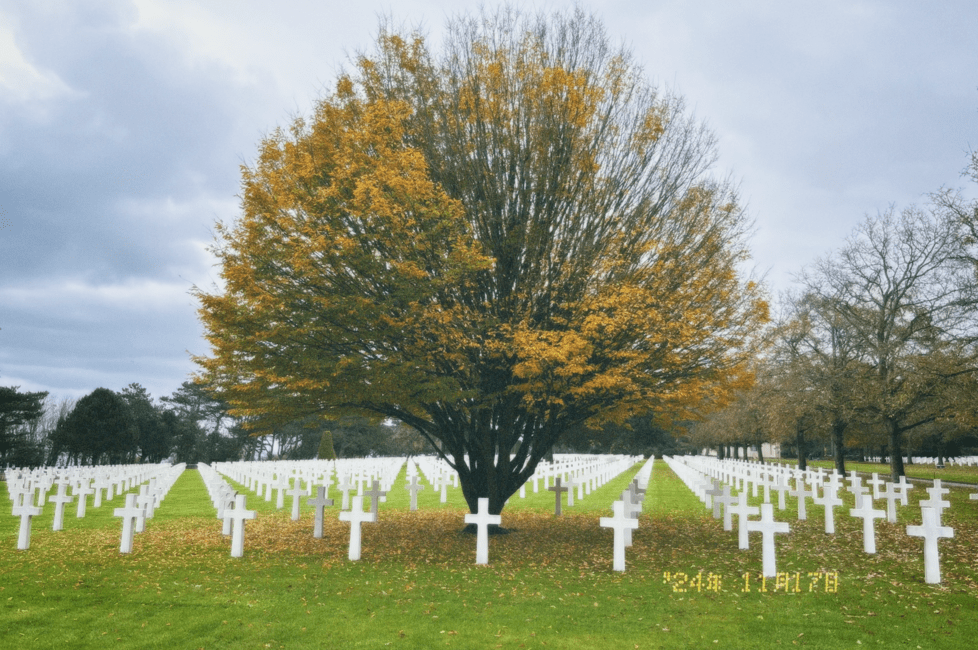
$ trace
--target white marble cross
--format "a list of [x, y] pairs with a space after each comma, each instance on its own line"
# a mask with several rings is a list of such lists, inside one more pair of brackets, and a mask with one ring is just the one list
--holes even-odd
[[731, 489], [729, 485], [724, 485], [721, 496], [714, 498], [714, 504], [720, 504], [723, 508], [723, 529], [726, 531], [732, 531], [732, 517], [731, 506], [739, 500], [731, 495]]
[[153, 517], [153, 503], [154, 499], [148, 492], [148, 486], [142, 485], [136, 499], [136, 503], [143, 511], [143, 516], [137, 519], [135, 533], [144, 533], [146, 520]]
[[314, 523], [314, 538], [323, 538], [324, 516], [324, 511], [325, 507], [334, 505], [334, 500], [326, 498], [328, 486], [317, 486], [317, 497], [308, 500], [308, 505], [314, 507], [315, 516]]
[[58, 490], [57, 494], [48, 498], [48, 502], [55, 502], [55, 508], [52, 530], [57, 531], [63, 530], [64, 509], [66, 505], [72, 501], [74, 497], [67, 494], [67, 490], [68, 486], [67, 482], [62, 481], [58, 483]]
[[361, 557], [362, 540], [361, 531], [361, 524], [365, 522], [376, 522], [378, 517], [377, 513], [363, 511], [363, 496], [358, 495], [353, 497], [350, 511], [341, 511], [338, 518], [342, 521], [348, 521], [351, 525], [351, 531], [348, 558], [352, 561], [358, 561]]
[[477, 530], [476, 564], [488, 564], [488, 527], [490, 524], [501, 525], [501, 515], [489, 515], [489, 498], [478, 498], [478, 513], [474, 514], [466, 514], [464, 519], [466, 524], [476, 524]]
[[[850, 478], [850, 485], [849, 490], [854, 496], [855, 502], [855, 506], [857, 509], [862, 507], [862, 503], [864, 496], [867, 496], [868, 488], [862, 485], [862, 477], [856, 476], [854, 469]], [[869, 506], [872, 507], [872, 502]]]
[[900, 481], [897, 486], [901, 489], [901, 503], [904, 507], [908, 505], [908, 494], [909, 490], [913, 489], [913, 485], [907, 481], [906, 477], [905, 475], [900, 477]]
[[144, 508], [137, 504], [137, 494], [131, 493], [126, 495], [125, 507], [114, 509], [113, 516], [123, 518], [123, 524], [120, 545], [120, 553], [130, 553], [132, 550], [134, 533], [136, 532], [139, 522], [144, 521], [145, 515]]
[[731, 508], [731, 512], [738, 516], [739, 549], [749, 549], [748, 528], [748, 519], [750, 515], [760, 514], [760, 509], [755, 506], [749, 506], [747, 500], [747, 494], [745, 490], [738, 494], [737, 504]]
[[811, 497], [814, 493], [805, 489], [805, 481], [801, 478], [796, 478], [796, 489], [789, 492], [790, 496], [797, 497], [798, 503], [798, 520], [807, 520], [807, 509], [806, 507], [807, 497]]
[[[834, 481], [830, 479], [827, 483], [823, 485], [823, 493], [821, 497], [815, 497], [814, 502], [818, 505], [822, 505], [824, 509], [825, 534], [835, 534], [834, 508], [843, 505], [843, 500], [838, 496], [838, 492], [840, 485], [838, 481]], [[835, 473], [833, 476], [838, 477]]]
[[938, 542], [939, 538], [951, 538], [955, 535], [953, 528], [941, 525], [939, 513], [936, 509], [929, 507], [921, 507], [923, 524], [919, 526], [907, 526], [907, 534], [913, 536], [924, 537], [924, 543], [925, 583], [930, 584], [941, 584], [941, 575]]
[[[624, 514], [627, 516], [637, 520], [640, 512], [642, 511], [642, 503], [632, 491], [627, 489], [622, 492], [620, 499], [624, 504]], [[624, 531], [625, 545], [628, 547], [632, 546], [632, 529], [627, 527]]]
[[284, 509], [284, 497], [290, 486], [289, 478], [283, 472], [278, 474], [276, 485], [275, 483], [276, 497], [276, 509]]
[[757, 521], [747, 521], [748, 532], [762, 532], [762, 552], [763, 574], [764, 578], [773, 578], [777, 575], [774, 537], [775, 533], [788, 533], [790, 529], [788, 522], [775, 522], [773, 515], [773, 504], [761, 504], [761, 519]]
[[418, 482], [418, 478], [415, 474], [411, 479], [410, 483], [405, 487], [410, 493], [410, 511], [417, 511], [417, 495], [418, 491], [423, 490], [425, 486]]
[[941, 498], [944, 495], [949, 494], [950, 489], [942, 487], [942, 479], [934, 479], [933, 486], [926, 489], [930, 499], [919, 501], [918, 506], [932, 508], [936, 511], [937, 519], [937, 525], [941, 525], [942, 514], [943, 510], [950, 507], [950, 502]]
[[875, 531], [874, 519], [881, 518], [886, 516], [885, 511], [873, 508], [873, 501], [870, 495], [867, 494], [862, 497], [860, 505], [856, 508], [850, 509], [850, 515], [853, 517], [858, 517], [863, 519], [864, 552], [870, 554], [876, 554]]
[[298, 521], [300, 517], [300, 513], [301, 497], [305, 496], [309, 496], [309, 491], [302, 488], [301, 478], [297, 476], [294, 479], [293, 486], [285, 492], [293, 497], [292, 501], [291, 518], [294, 521]]
[[14, 506], [12, 512], [13, 516], [21, 518], [18, 537], [17, 550], [28, 550], [30, 543], [32, 517], [42, 515], [42, 508], [33, 505], [32, 501], [33, 493], [23, 494], [23, 500], [21, 504]]
[[222, 496], [219, 505], [219, 517], [222, 521], [222, 535], [229, 536], [232, 534], [232, 520], [229, 515], [234, 506], [237, 493], [229, 487], [229, 491]]
[[[95, 508], [101, 507], [103, 496], [103, 490], [111, 491], [113, 485], [110, 481], [109, 478], [104, 475], [100, 475], [95, 478], [94, 484], [95, 494], [93, 504]], [[111, 500], [111, 496], [107, 496], [107, 500]]]
[[884, 490], [881, 493], [881, 497], [887, 501], [887, 521], [890, 523], [897, 523], [897, 514], [896, 503], [900, 498], [900, 490], [898, 486], [891, 482], [886, 482]]
[[881, 493], [880, 489], [885, 482], [883, 479], [880, 479], [878, 473], [873, 472], [872, 479], [867, 481], [867, 485], [872, 486], [873, 499], [877, 500], [881, 498]]
[[246, 509], [246, 495], [240, 494], [235, 495], [235, 507], [229, 510], [225, 510], [225, 516], [231, 519], [232, 523], [231, 557], [242, 557], [243, 553], [245, 533], [245, 520], [256, 519], [256, 511], [251, 511]]
[[612, 503], [613, 517], [601, 517], [599, 523], [601, 527], [612, 528], [614, 532], [613, 545], [613, 570], [621, 572], [625, 571], [625, 533], [638, 528], [639, 524], [638, 520], [633, 518], [626, 513], [626, 505], [623, 499]]
[[341, 510], [345, 511], [350, 508], [350, 492], [355, 486], [351, 481], [350, 476], [344, 476], [341, 482], [336, 485], [337, 489], [341, 491], [342, 495], [341, 506]]
[[78, 497], [78, 501], [76, 513], [76, 518], [84, 518], [86, 514], [87, 504], [87, 495], [94, 494], [95, 490], [91, 486], [90, 479], [82, 479], [73, 490], [73, 494]]
[[447, 488], [449, 481], [448, 477], [444, 475], [440, 475], [438, 480], [440, 481], [440, 503], [444, 504], [447, 503]]
[[568, 488], [567, 495], [567, 503], [568, 507], [575, 505], [575, 488], [579, 486], [579, 483], [575, 479], [575, 477], [571, 474], [565, 484]]
[[779, 474], [776, 482], [772, 485], [772, 489], [778, 492], [778, 509], [782, 510], [786, 508], [785, 497], [785, 493], [789, 491], [789, 487], [785, 480], [784, 474]]

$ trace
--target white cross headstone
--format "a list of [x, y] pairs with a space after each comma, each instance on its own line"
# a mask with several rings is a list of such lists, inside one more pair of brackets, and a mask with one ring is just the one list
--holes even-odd
[[137, 504], [137, 496], [134, 492], [126, 495], [125, 507], [114, 509], [113, 516], [123, 518], [123, 524], [120, 545], [120, 553], [130, 553], [132, 550], [134, 533], [135, 533], [139, 522], [144, 520], [145, 514], [144, 508]]
[[18, 550], [25, 550], [29, 549], [30, 541], [32, 517], [42, 515], [42, 508], [32, 505], [32, 493], [23, 495], [23, 503], [14, 506], [12, 514], [16, 517], [20, 517], [20, 523], [17, 547]]
[[943, 510], [950, 507], [950, 502], [943, 499], [943, 495], [949, 494], [950, 489], [942, 487], [942, 479], [935, 479], [932, 487], [925, 489], [929, 496], [928, 499], [919, 501], [918, 506], [932, 508], [936, 511], [938, 525], [941, 525], [942, 514]]
[[574, 497], [575, 488], [579, 486], [579, 484], [572, 475], [570, 476], [565, 484], [568, 488], [567, 493], [567, 503], [568, 507], [574, 506], [575, 502], [575, 495]]
[[732, 531], [732, 517], [731, 506], [739, 500], [731, 495], [731, 489], [729, 485], [724, 485], [721, 496], [714, 498], [714, 504], [722, 505], [723, 509], [723, 529], [726, 531]]
[[341, 491], [342, 495], [341, 506], [341, 510], [345, 511], [350, 508], [350, 492], [355, 486], [351, 481], [350, 476], [345, 476], [342, 481], [337, 484], [337, 489]]
[[612, 503], [613, 517], [601, 517], [599, 521], [600, 526], [614, 529], [613, 548], [613, 570], [621, 572], [625, 571], [625, 532], [639, 528], [639, 521], [626, 514], [626, 504], [622, 499]]
[[[823, 493], [821, 497], [814, 497], [815, 503], [824, 507], [825, 534], [835, 534], [834, 508], [843, 505], [843, 501], [838, 495], [838, 491], [841, 487], [839, 483], [830, 479], [823, 487]], [[832, 477], [838, 477], [835, 473]]]
[[[643, 506], [634, 493], [629, 488], [622, 492], [620, 499], [624, 504], [624, 514], [627, 516], [637, 520]], [[632, 546], [632, 529], [626, 528], [624, 531], [624, 538], [626, 547]]]
[[417, 511], [417, 492], [424, 489], [424, 485], [419, 483], [417, 475], [411, 476], [411, 481], [406, 487], [410, 494], [410, 511]]
[[805, 481], [800, 478], [796, 478], [796, 489], [789, 492], [792, 497], [797, 497], [798, 503], [798, 520], [807, 520], [807, 510], [806, 503], [807, 497], [811, 497], [814, 493], [805, 489]]
[[107, 477], [103, 475], [100, 475], [96, 477], [94, 484], [95, 494], [93, 503], [93, 507], [97, 508], [101, 506], [103, 497], [103, 490], [110, 490], [112, 485], [112, 484]]
[[782, 510], [786, 508], [785, 498], [785, 494], [789, 491], [789, 487], [785, 480], [784, 475], [779, 473], [776, 482], [772, 485], [772, 489], [778, 493], [778, 509]]
[[325, 507], [334, 505], [334, 500], [326, 498], [327, 490], [327, 486], [317, 486], [317, 497], [308, 500], [308, 505], [313, 506], [315, 514], [314, 525], [314, 538], [323, 538], [324, 518], [324, 511]]
[[342, 521], [349, 521], [351, 525], [351, 533], [348, 558], [352, 561], [356, 561], [360, 559], [361, 555], [362, 539], [361, 532], [361, 524], [365, 522], [376, 522], [378, 516], [376, 512], [363, 512], [363, 496], [358, 495], [353, 497], [350, 511], [341, 511], [338, 518]]
[[72, 501], [74, 497], [67, 494], [68, 483], [63, 481], [58, 483], [58, 491], [56, 495], [49, 497], [48, 501], [56, 503], [54, 515], [52, 530], [57, 531], [63, 530], [64, 509], [66, 505]]
[[300, 501], [301, 497], [309, 495], [309, 491], [302, 488], [300, 477], [296, 477], [295, 476], [293, 486], [286, 492], [293, 497], [292, 503], [291, 518], [294, 521], [298, 521], [300, 517]]
[[901, 505], [906, 506], [908, 505], [908, 494], [909, 490], [913, 489], [914, 485], [908, 482], [905, 475], [900, 476], [900, 481], [897, 485], [901, 490]]
[[749, 506], [747, 500], [747, 494], [745, 490], [738, 494], [738, 499], [736, 505], [731, 508], [731, 512], [738, 516], [739, 549], [749, 549], [748, 526], [749, 516], [761, 513], [757, 506]]
[[466, 514], [464, 519], [466, 524], [475, 524], [477, 528], [476, 564], [481, 564], [483, 565], [488, 563], [488, 527], [490, 524], [501, 525], [501, 515], [489, 515], [489, 498], [478, 498], [478, 513], [474, 514]]
[[868, 480], [867, 484], [872, 487], [873, 499], [877, 500], [881, 498], [881, 493], [880, 489], [885, 482], [883, 479], [880, 479], [878, 473], [873, 472], [872, 475], [872, 479]]
[[237, 492], [229, 489], [221, 498], [219, 509], [219, 518], [222, 519], [222, 535], [229, 536], [232, 534], [232, 520], [230, 514], [234, 507]]
[[748, 532], [762, 532], [762, 554], [763, 574], [764, 578], [773, 578], [777, 576], [774, 536], [777, 533], [788, 533], [790, 528], [787, 522], [775, 522], [773, 515], [773, 504], [761, 504], [761, 519], [757, 521], [747, 521]]
[[875, 533], [874, 519], [883, 518], [887, 514], [882, 510], [873, 508], [873, 501], [870, 495], [866, 494], [862, 498], [860, 505], [856, 508], [850, 510], [851, 517], [858, 517], [863, 519], [864, 552], [870, 554], [876, 554]]
[[896, 503], [900, 498], [900, 490], [898, 486], [891, 482], [885, 482], [885, 487], [881, 494], [881, 495], [887, 502], [887, 521], [890, 523], [897, 523], [897, 514]]
[[90, 479], [82, 479], [76, 486], [73, 491], [74, 495], [78, 497], [78, 501], [76, 514], [76, 518], [84, 518], [86, 514], [87, 504], [87, 495], [94, 494], [95, 490], [91, 486]]
[[939, 514], [933, 507], [921, 507], [923, 523], [919, 526], [907, 526], [907, 535], [923, 537], [925, 541], [924, 546], [925, 580], [926, 584], [941, 584], [940, 561], [939, 557], [938, 542], [939, 538], [952, 538], [954, 534], [953, 528], [941, 525]]
[[280, 473], [275, 486], [276, 494], [276, 509], [284, 509], [284, 497], [290, 486], [289, 478], [284, 473]]
[[444, 475], [440, 475], [438, 480], [440, 484], [440, 503], [444, 504], [447, 503], [447, 488], [449, 481], [448, 477]]
[[256, 519], [256, 511], [251, 511], [246, 509], [246, 495], [240, 494], [236, 494], [234, 508], [229, 510], [225, 510], [225, 515], [231, 519], [232, 523], [231, 557], [242, 557], [243, 553], [245, 533], [245, 520]]

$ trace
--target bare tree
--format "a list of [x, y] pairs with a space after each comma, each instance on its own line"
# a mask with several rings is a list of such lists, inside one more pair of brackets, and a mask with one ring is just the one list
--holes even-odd
[[838, 254], [820, 261], [805, 275], [808, 292], [821, 306], [857, 357], [848, 399], [855, 412], [880, 424], [887, 435], [893, 480], [903, 475], [903, 434], [940, 418], [939, 395], [952, 376], [974, 371], [975, 352], [942, 359], [954, 359], [954, 364], [933, 364], [934, 355], [946, 346], [970, 339], [974, 304], [965, 299], [969, 286], [969, 269], [961, 262], [962, 252], [958, 226], [944, 210], [923, 210], [912, 206], [898, 214], [892, 209], [865, 220]]

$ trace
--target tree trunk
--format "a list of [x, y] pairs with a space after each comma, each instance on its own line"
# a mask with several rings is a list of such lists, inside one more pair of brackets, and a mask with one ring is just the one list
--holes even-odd
[[831, 433], [832, 437], [835, 466], [836, 471], [841, 475], [845, 475], [845, 457], [844, 434], [847, 424], [838, 419], [833, 422]]
[[723, 444], [717, 446], [717, 452], [718, 460], [724, 460], [725, 458], [725, 448]]
[[899, 482], [901, 476], [904, 476], [903, 452], [901, 443], [902, 434], [902, 430], [894, 420], [886, 417], [885, 425], [889, 435], [889, 444], [891, 475], [891, 480], [895, 483]]
[[798, 460], [798, 469], [803, 471], [807, 469], [807, 455], [803, 429], [800, 424], [796, 424], [796, 438], [795, 442], [797, 450]]
[[[758, 455], [758, 459], [760, 463], [764, 463], [764, 459], [762, 447], [763, 443], [759, 442], [755, 445]], [[746, 448], [745, 450], [745, 458], [746, 456]]]

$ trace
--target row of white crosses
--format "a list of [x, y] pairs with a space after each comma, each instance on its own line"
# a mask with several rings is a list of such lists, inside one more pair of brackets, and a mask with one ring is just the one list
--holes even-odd
[[[113, 490], [118, 489], [120, 494], [145, 481], [166, 477], [177, 470], [168, 465], [114, 465], [110, 466], [56, 468], [48, 467], [31, 470], [23, 469], [8, 469], [6, 473], [9, 495], [12, 502], [12, 514], [21, 518], [17, 546], [20, 551], [29, 549], [33, 517], [40, 516], [47, 502], [55, 504], [52, 528], [55, 532], [64, 530], [64, 509], [77, 498], [76, 518], [83, 518], [87, 512], [88, 495], [95, 495], [94, 507], [102, 506], [102, 491], [106, 490], [107, 501], [114, 498]], [[48, 493], [54, 487], [57, 492], [48, 498]], [[67, 494], [70, 486], [72, 494]]]
[[[775, 545], [775, 535], [790, 532], [789, 523], [774, 520], [773, 504], [769, 502], [762, 503], [760, 508], [748, 505], [746, 488], [741, 489], [736, 500], [731, 496], [729, 484], [720, 488], [721, 480], [707, 475], [705, 457], [684, 457], [678, 458], [664, 457], [668, 465], [703, 502], [708, 508], [712, 508], [715, 519], [719, 517], [719, 509], [723, 508], [724, 530], [732, 530], [731, 514], [737, 514], [739, 524], [738, 545], [740, 549], [749, 549], [749, 532], [760, 532], [762, 536], [762, 573], [765, 578], [772, 578], [777, 576]], [[760, 514], [760, 520], [751, 520], [750, 515]]]
[[[641, 505], [651, 472], [653, 460], [651, 457], [622, 495], [620, 500], [614, 502], [612, 506], [614, 516], [610, 518], [601, 518], [599, 523], [603, 527], [611, 527], [614, 531], [613, 569], [617, 571], [625, 571], [625, 546], [631, 546], [631, 530], [638, 528], [638, 514], [641, 510]], [[475, 524], [477, 528], [476, 564], [484, 565], [488, 563], [488, 526], [493, 525], [501, 525], [501, 516], [489, 514], [489, 498], [478, 498], [478, 513], [465, 514], [464, 520], [468, 524]], [[560, 515], [560, 495], [562, 490], [568, 491], [569, 499], [572, 499], [573, 484], [569, 487], [561, 487], [561, 476], [555, 477], [555, 485], [549, 488], [556, 493], [556, 515]]]
[[[342, 494], [342, 505], [339, 519], [351, 523], [349, 554], [351, 560], [360, 560], [362, 543], [361, 524], [365, 522], [376, 522], [380, 503], [386, 500], [386, 494], [404, 462], [404, 458], [384, 458], [380, 459], [347, 459], [332, 461], [280, 461], [260, 463], [217, 463], [214, 470], [229, 477], [270, 500], [272, 488], [280, 490], [276, 505], [280, 510], [285, 504], [285, 495], [291, 497], [291, 516], [294, 521], [300, 518], [301, 498], [315, 494], [307, 503], [314, 508], [314, 537], [322, 539], [326, 507], [335, 505], [327, 495], [335, 472], [337, 480], [336, 487]], [[232, 555], [242, 553], [243, 535], [243, 518], [254, 518], [254, 512], [245, 510], [244, 495], [235, 494], [236, 503], [241, 502], [232, 510], [224, 509], [225, 517], [234, 519], [236, 525], [232, 531]], [[239, 517], [242, 522], [240, 544], [237, 535]], [[364, 498], [369, 499], [369, 510], [363, 511]], [[356, 488], [359, 493], [351, 498], [350, 492]]]
[[217, 512], [217, 518], [222, 521], [222, 535], [231, 537], [231, 557], [242, 557], [244, 550], [245, 528], [245, 521], [256, 518], [257, 512], [247, 509], [246, 496], [235, 491], [215, 470], [205, 463], [198, 463], [198, 469], [207, 489], [208, 493]]
[[[825, 533], [835, 534], [834, 508], [844, 504], [838, 492], [845, 488], [854, 495], [855, 507], [849, 510], [850, 516], [863, 519], [863, 548], [867, 554], [876, 554], [875, 520], [885, 518], [891, 523], [897, 522], [897, 504], [908, 505], [908, 490], [914, 488], [903, 476], [898, 483], [886, 482], [875, 473], [863, 486], [862, 477], [852, 470], [847, 478], [848, 488], [843, 487], [841, 474], [834, 472], [827, 474], [823, 468], [802, 471], [796, 468], [738, 461], [721, 461], [706, 457], [695, 457], [685, 462], [696, 467], [705, 475], [718, 476], [736, 485], [740, 482], [742, 494], [747, 491], [747, 483], [751, 483], [756, 497], [758, 484], [765, 488], [765, 505], [769, 505], [769, 488], [773, 485], [779, 492], [779, 509], [784, 507], [783, 496], [785, 484], [794, 479], [797, 488], [789, 494], [798, 498], [798, 519], [805, 519], [805, 499], [810, 496], [817, 505], [824, 506]], [[907, 535], [924, 537], [925, 582], [940, 583], [939, 556], [937, 546], [937, 539], [953, 536], [953, 529], [941, 525], [941, 512], [951, 504], [940, 497], [949, 491], [941, 486], [941, 480], [935, 480], [933, 487], [928, 488], [929, 499], [920, 501], [924, 523], [920, 526], [908, 526]], [[887, 506], [885, 511], [874, 507], [874, 500], [886, 500]], [[741, 548], [745, 547], [745, 533], [741, 528]], [[805, 490], [805, 485], [811, 485], [812, 491]], [[740, 508], [747, 508], [745, 499]]]
[[[361, 524], [377, 522], [378, 504], [385, 500], [385, 496], [405, 459], [359, 459], [339, 461], [325, 461], [216, 463], [214, 469], [270, 500], [272, 486], [280, 490], [281, 497], [277, 502], [278, 507], [284, 507], [284, 494], [292, 496], [293, 519], [298, 519], [299, 499], [315, 492], [316, 496], [307, 503], [315, 508], [314, 537], [322, 537], [324, 508], [334, 504], [327, 496], [334, 472], [337, 478], [336, 488], [343, 494], [340, 519], [351, 524], [349, 559], [359, 560], [362, 549]], [[543, 477], [554, 476], [556, 482], [563, 476], [570, 477], [572, 487], [585, 488], [598, 487], [630, 467], [639, 456], [608, 456], [558, 455], [553, 464], [544, 468]], [[442, 503], [448, 484], [458, 487], [458, 476], [443, 459], [431, 456], [421, 456], [408, 459], [406, 489], [411, 495], [411, 510], [417, 510], [417, 493], [426, 487], [418, 481], [421, 476], [426, 477], [434, 489], [442, 491]], [[483, 532], [477, 540], [477, 562], [488, 559], [488, 530], [474, 520]], [[486, 507], [466, 517], [478, 518], [486, 525], [497, 523]], [[298, 480], [301, 475], [309, 487], [304, 489]], [[369, 511], [364, 511], [364, 498], [370, 501]], [[350, 492], [356, 487], [360, 493], [350, 499]], [[223, 493], [226, 500], [230, 498], [230, 485]], [[363, 490], [368, 481], [371, 486], [370, 490]], [[573, 505], [573, 496], [569, 494], [569, 503]]]
[[620, 499], [613, 502], [612, 507], [613, 517], [601, 517], [598, 524], [602, 527], [612, 528], [614, 532], [613, 545], [613, 570], [622, 572], [626, 570], [625, 553], [625, 548], [632, 545], [632, 531], [639, 527], [639, 521], [638, 516], [642, 509], [642, 504], [651, 475], [655, 456], [649, 458], [623, 493]]
[[122, 517], [123, 523], [120, 544], [120, 553], [131, 553], [133, 545], [134, 534], [144, 532], [146, 519], [152, 519], [155, 511], [161, 504], [166, 494], [185, 469], [185, 463], [174, 466], [159, 465], [160, 471], [147, 479], [149, 483], [140, 485], [138, 494], [130, 492], [126, 496], [126, 501], [124, 507], [114, 509], [113, 513], [115, 517]]
[[[544, 489], [555, 493], [555, 515], [561, 516], [563, 495], [566, 495], [566, 506], [573, 507], [576, 500], [580, 500], [630, 468], [644, 457], [620, 455], [554, 454], [554, 463], [541, 461], [530, 478], [519, 489], [519, 498], [525, 498], [527, 485], [532, 485], [534, 493], [539, 492], [541, 481]], [[419, 471], [436, 490], [441, 490], [441, 504], [446, 502], [447, 477], [451, 477], [453, 485], [457, 487], [457, 474], [443, 458], [430, 456], [420, 456], [412, 459], [417, 465]], [[409, 482], [411, 477], [409, 464]]]

